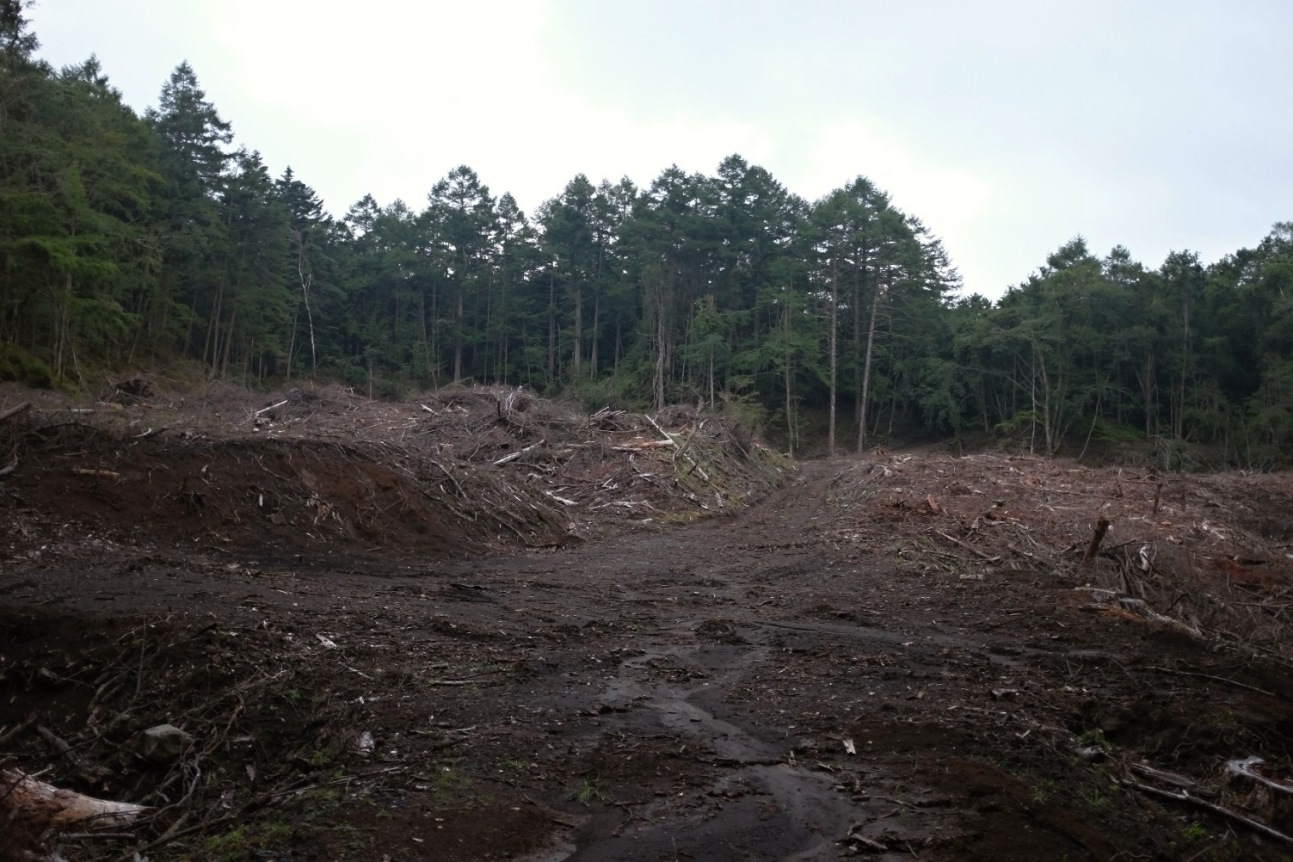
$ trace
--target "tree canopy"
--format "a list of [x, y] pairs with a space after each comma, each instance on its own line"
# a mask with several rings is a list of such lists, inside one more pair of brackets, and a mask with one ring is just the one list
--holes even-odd
[[364, 197], [335, 219], [312, 188], [287, 165], [276, 177], [256, 151], [233, 147], [233, 131], [206, 97], [194, 68], [182, 61], [162, 86], [156, 107], [139, 117], [124, 103], [95, 59], [58, 71], [39, 61], [19, 0], [0, 0], [0, 377], [45, 385], [86, 386], [93, 372], [173, 360], [194, 362], [207, 377], [255, 385], [306, 376], [338, 380], [376, 396], [464, 381], [504, 383], [631, 406], [680, 401], [738, 412], [795, 447], [814, 439], [830, 449], [860, 449], [897, 435], [1006, 437], [1037, 452], [1082, 451], [1094, 441], [1140, 440], [1158, 445], [1166, 464], [1179, 467], [1186, 443], [1213, 445], [1232, 463], [1259, 466], [1286, 462], [1293, 449], [1293, 223], [1276, 224], [1269, 235], [1207, 267], [1191, 251], [1176, 252], [1151, 270], [1118, 246], [1101, 258], [1078, 236], [997, 301], [961, 294], [959, 277], [939, 239], [862, 174], [814, 202], [798, 197], [764, 169], [734, 153], [707, 176], [667, 166], [647, 187], [578, 174], [529, 216], [509, 193], [496, 194], [465, 164], [431, 186], [420, 205]]

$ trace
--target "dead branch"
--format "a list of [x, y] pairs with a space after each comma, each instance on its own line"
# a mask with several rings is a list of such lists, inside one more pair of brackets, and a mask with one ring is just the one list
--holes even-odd
[[493, 462], [491, 466], [500, 466], [518, 459], [531, 451], [544, 444], [547, 441], [542, 439], [540, 441], [508, 455], [502, 457]]
[[661, 427], [653, 417], [648, 414], [643, 414], [650, 424], [668, 441], [668, 445], [676, 445], [673, 437]]
[[103, 469], [81, 468], [72, 468], [71, 471], [74, 475], [113, 479], [121, 479], [121, 474], [115, 471]]
[[252, 413], [252, 418], [257, 417], [265, 413], [286, 405], [289, 403], [289, 399], [285, 399], [281, 401], [264, 408], [257, 410]]
[[20, 736], [36, 724], [36, 718], [28, 718], [30, 719], [16, 725], [0, 734], [0, 746], [6, 745], [14, 739]]
[[29, 410], [32, 406], [31, 402], [23, 402], [0, 413], [0, 423], [17, 416]]
[[1268, 788], [1287, 795], [1293, 795], [1293, 787], [1286, 783], [1275, 781], [1260, 773], [1256, 768], [1265, 763], [1263, 758], [1256, 756], [1250, 756], [1246, 758], [1232, 760], [1227, 763], [1226, 768], [1227, 773], [1244, 777]]
[[971, 546], [964, 542], [938, 530], [933, 531], [941, 537], [966, 550], [983, 560], [990, 563], [995, 563], [1000, 561], [1000, 556], [991, 556]]
[[1186, 791], [1176, 793], [1124, 778], [1119, 781], [1123, 785], [1147, 794], [1175, 801], [1188, 803], [1203, 808], [1230, 820], [1248, 827], [1270, 838], [1287, 843], [1293, 844], [1293, 838], [1271, 827], [1236, 812], [1191, 795]]
[[1201, 678], [1225, 684], [1234, 687], [1251, 691], [1273, 698], [1277, 696], [1271, 692], [1240, 682], [1213, 675], [1198, 672], [1177, 670], [1158, 666], [1147, 666], [1148, 670], [1154, 671], [1171, 675]]
[[1083, 565], [1089, 565], [1096, 555], [1103, 540], [1110, 526], [1110, 522], [1105, 518], [1101, 517], [1097, 522], [1093, 535], [1083, 559]]

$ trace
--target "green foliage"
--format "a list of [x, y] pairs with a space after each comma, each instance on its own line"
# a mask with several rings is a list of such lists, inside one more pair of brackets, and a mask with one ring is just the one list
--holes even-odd
[[237, 862], [280, 850], [291, 838], [292, 826], [278, 820], [258, 823], [243, 824], [223, 833], [206, 838], [202, 846], [203, 858], [217, 862]]
[[13, 381], [35, 388], [50, 388], [53, 384], [53, 373], [47, 364], [15, 344], [0, 344], [0, 381]]
[[590, 406], [647, 407], [682, 400], [739, 417], [750, 433], [775, 436], [792, 452], [812, 443], [799, 438], [852, 426], [860, 448], [868, 435], [958, 435], [973, 430], [1043, 454], [1139, 450], [1167, 469], [1189, 469], [1206, 462], [1265, 468], [1289, 464], [1293, 451], [1293, 223], [1279, 223], [1257, 244], [1205, 267], [1192, 252], [1174, 252], [1156, 269], [1147, 269], [1119, 245], [1099, 259], [1078, 236], [998, 301], [954, 296], [960, 280], [939, 239], [863, 175], [811, 204], [789, 192], [765, 169], [732, 154], [709, 176], [669, 167], [644, 188], [577, 175], [531, 219], [508, 193], [495, 197], [470, 166], [458, 166], [433, 185], [420, 208], [365, 196], [334, 220], [312, 189], [288, 167], [276, 179], [255, 150], [232, 148], [233, 135], [186, 62], [178, 65], [143, 118], [126, 106], [94, 58], [59, 71], [33, 60], [36, 41], [16, 0], [0, 3], [0, 377], [38, 385], [87, 385], [95, 370], [174, 360], [202, 366], [206, 377], [269, 385], [303, 375], [336, 378], [375, 398], [462, 381], [523, 385], [545, 393], [570, 392]]
[[583, 781], [569, 793], [568, 798], [586, 807], [590, 807], [594, 804], [606, 803], [609, 799], [600, 778], [594, 777]]

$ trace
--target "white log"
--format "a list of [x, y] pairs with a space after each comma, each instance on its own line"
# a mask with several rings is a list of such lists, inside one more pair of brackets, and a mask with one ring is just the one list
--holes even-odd
[[257, 417], [264, 413], [271, 411], [279, 407], [281, 407], [289, 403], [289, 399], [285, 399], [277, 403], [253, 412], [252, 416]]
[[145, 806], [90, 797], [45, 783], [15, 770], [1, 770], [0, 775], [0, 809], [13, 812], [15, 819], [32, 821], [59, 827], [75, 824], [85, 827], [118, 827], [131, 824], [149, 809]]

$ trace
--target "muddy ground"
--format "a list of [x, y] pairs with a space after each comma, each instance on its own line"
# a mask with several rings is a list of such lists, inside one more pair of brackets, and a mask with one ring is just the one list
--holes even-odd
[[[258, 414], [274, 401], [246, 394], [186, 400], [150, 392], [117, 407], [42, 401], [0, 429], [16, 468], [0, 481], [0, 764], [83, 794], [149, 805], [147, 817], [130, 827], [72, 828], [6, 850], [67, 858], [182, 860], [729, 860], [870, 858], [880, 860], [1221, 860], [1293, 858], [1288, 780], [1293, 750], [1293, 673], [1286, 624], [1293, 543], [1293, 480], [1281, 475], [1158, 476], [1148, 465], [1089, 467], [1020, 455], [883, 452], [790, 465], [719, 421], [681, 411], [654, 417], [582, 413], [533, 400], [520, 414], [502, 390], [385, 406], [327, 392]], [[191, 736], [172, 756], [143, 757], [139, 732], [169, 722]], [[1113, 526], [1087, 561], [1094, 526], [1101, 518]], [[0, 412], [29, 394], [0, 391]]]

